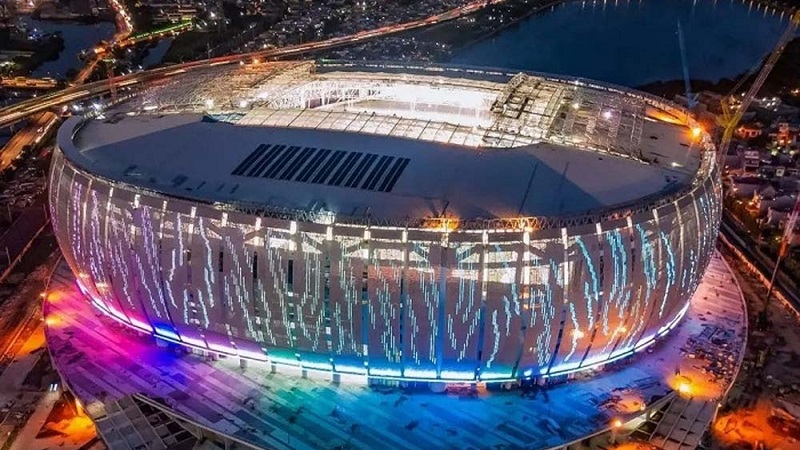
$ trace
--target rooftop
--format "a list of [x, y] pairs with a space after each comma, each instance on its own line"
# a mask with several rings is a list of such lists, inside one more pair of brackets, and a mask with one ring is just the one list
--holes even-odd
[[[524, 75], [514, 76], [506, 82], [389, 73], [339, 72], [312, 73], [308, 67], [295, 65], [253, 74], [220, 72], [186, 87], [160, 87], [129, 104], [82, 123], [77, 117], [67, 122], [59, 135], [59, 145], [76, 165], [101, 176], [171, 195], [213, 202], [238, 202], [298, 210], [323, 210], [346, 216], [370, 216], [378, 220], [399, 220], [446, 216], [464, 219], [578, 215], [636, 201], [641, 198], [673, 192], [690, 183], [698, 170], [700, 143], [685, 126], [675, 124], [676, 118], [633, 97]], [[227, 103], [207, 87], [217, 78], [230, 81], [242, 78], [244, 86], [229, 87]]]

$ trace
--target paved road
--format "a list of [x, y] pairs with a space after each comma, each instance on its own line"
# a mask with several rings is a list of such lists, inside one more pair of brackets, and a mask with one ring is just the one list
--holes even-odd
[[11, 165], [24, 149], [26, 145], [37, 145], [52, 128], [57, 123], [57, 116], [50, 112], [43, 112], [31, 116], [29, 124], [24, 128], [18, 131], [0, 151], [0, 172]]

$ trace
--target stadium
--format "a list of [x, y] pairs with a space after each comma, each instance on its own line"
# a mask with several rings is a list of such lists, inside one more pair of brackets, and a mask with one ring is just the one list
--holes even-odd
[[558, 377], [603, 366], [650, 346], [679, 322], [711, 258], [721, 213], [721, 183], [711, 140], [678, 105], [636, 91], [586, 80], [542, 74], [458, 67], [324, 61], [252, 63], [176, 76], [124, 95], [114, 106], [68, 119], [59, 131], [51, 170], [50, 208], [57, 240], [82, 292], [97, 310], [135, 330], [193, 349], [309, 371], [376, 379], [470, 383]]

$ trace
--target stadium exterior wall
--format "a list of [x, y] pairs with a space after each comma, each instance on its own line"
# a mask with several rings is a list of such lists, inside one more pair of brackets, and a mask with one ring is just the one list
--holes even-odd
[[248, 213], [217, 204], [173, 197], [98, 176], [76, 165], [57, 145], [50, 173], [50, 204], [56, 237], [81, 289], [98, 309], [119, 321], [172, 342], [215, 352], [315, 370], [380, 378], [469, 382], [555, 376], [589, 369], [629, 355], [653, 343], [679, 321], [709, 261], [721, 216], [721, 185], [713, 154], [707, 152], [691, 189], [653, 210], [589, 225], [549, 229], [459, 230], [384, 227], [321, 221], [317, 223]]

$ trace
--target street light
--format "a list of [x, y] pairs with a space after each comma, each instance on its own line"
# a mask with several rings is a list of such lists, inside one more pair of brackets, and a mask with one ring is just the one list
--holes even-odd
[[611, 432], [610, 443], [612, 444], [616, 444], [618, 431], [622, 427], [623, 423], [620, 419], [616, 419], [612, 421], [611, 426]]

